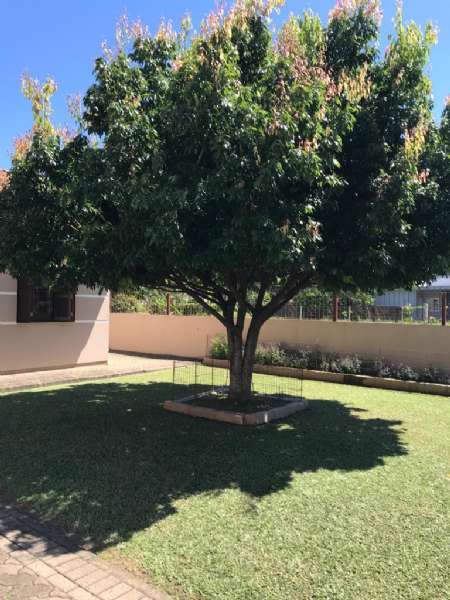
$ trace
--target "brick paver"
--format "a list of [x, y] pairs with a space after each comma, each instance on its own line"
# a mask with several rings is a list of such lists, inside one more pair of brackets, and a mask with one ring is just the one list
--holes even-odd
[[109, 353], [108, 364], [100, 365], [83, 366], [70, 368], [4, 375], [0, 375], [0, 391], [8, 391], [47, 386], [56, 384], [71, 383], [108, 378], [123, 375], [149, 372], [173, 367], [173, 360], [153, 358], [142, 356], [134, 356], [116, 353]]
[[74, 541], [49, 524], [40, 522], [34, 517], [13, 507], [0, 505], [0, 600], [170, 600], [168, 596], [143, 581], [131, 576], [126, 572], [99, 559], [92, 553], [78, 548]]

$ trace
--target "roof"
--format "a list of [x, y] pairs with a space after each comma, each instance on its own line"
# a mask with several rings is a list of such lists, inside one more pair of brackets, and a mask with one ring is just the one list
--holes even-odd
[[425, 291], [450, 291], [450, 276], [446, 276], [442, 277], [439, 277], [429, 283], [419, 286], [418, 290]]
[[4, 170], [5, 169], [0, 169], [0, 190], [2, 190], [6, 185], [8, 181], [9, 177], [8, 171]]

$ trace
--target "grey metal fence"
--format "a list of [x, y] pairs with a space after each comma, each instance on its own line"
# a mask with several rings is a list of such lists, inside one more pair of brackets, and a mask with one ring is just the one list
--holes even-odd
[[[424, 304], [415, 306], [410, 304], [402, 305], [382, 305], [351, 299], [347, 297], [341, 298], [336, 297], [329, 299], [322, 297], [311, 297], [301, 300], [295, 299], [290, 301], [275, 314], [276, 318], [290, 319], [379, 322], [416, 323], [435, 325], [445, 325], [450, 319], [450, 308], [447, 304], [447, 298], [442, 298], [439, 304]], [[187, 300], [186, 295], [168, 294], [165, 302], [146, 306], [149, 314], [164, 314], [192, 316], [205, 316], [209, 314], [203, 306], [193, 300]]]
[[[378, 322], [377, 321], [411, 323], [442, 324], [443, 317], [442, 306], [433, 306], [426, 304], [417, 306], [409, 305], [394, 305], [386, 306], [356, 301], [346, 298], [333, 301], [320, 298], [311, 298], [303, 301], [293, 300], [280, 309], [275, 316], [279, 318], [317, 320], [362, 321]], [[445, 306], [445, 321], [450, 321], [450, 307]]]

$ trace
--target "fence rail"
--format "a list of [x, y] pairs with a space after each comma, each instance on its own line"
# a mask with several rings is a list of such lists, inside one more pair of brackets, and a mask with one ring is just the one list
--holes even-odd
[[[295, 299], [289, 302], [273, 316], [284, 319], [348, 321], [409, 323], [418, 323], [434, 325], [446, 325], [450, 318], [450, 310], [447, 299], [447, 294], [443, 293], [438, 304], [406, 305], [391, 305], [386, 306], [354, 300], [347, 297], [341, 298], [336, 296], [331, 299], [312, 297], [301, 300]], [[146, 313], [157, 315], [204, 316], [209, 314], [203, 306], [192, 300], [187, 300], [185, 295], [167, 294], [165, 301], [146, 305]]]
[[450, 318], [450, 308], [445, 304], [445, 320], [443, 314], [442, 305], [436, 308], [425, 304], [417, 306], [408, 305], [398, 306], [384, 306], [345, 299], [337, 299], [330, 301], [318, 299], [312, 299], [302, 302], [292, 301], [280, 309], [275, 316], [279, 318], [313, 320], [351, 321], [417, 323], [440, 324], [447, 323]]

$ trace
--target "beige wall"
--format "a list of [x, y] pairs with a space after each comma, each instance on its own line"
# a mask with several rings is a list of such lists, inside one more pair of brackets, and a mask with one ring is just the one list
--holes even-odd
[[303, 345], [336, 353], [356, 353], [365, 358], [375, 358], [380, 357], [396, 362], [404, 362], [414, 367], [423, 368], [431, 365], [450, 371], [450, 327], [427, 325], [361, 322], [338, 322], [306, 320], [271, 319], [265, 325], [261, 333], [261, 342], [280, 342]]
[[[407, 363], [415, 367], [421, 368], [432, 365], [450, 371], [450, 327], [380, 323], [339, 322], [285, 319], [271, 319], [264, 325], [259, 340], [266, 343], [284, 343], [294, 345], [301, 345], [337, 353], [357, 353], [362, 357], [371, 358], [382, 357], [388, 360]], [[111, 314], [110, 343], [111, 349], [133, 352], [200, 358], [204, 357], [207, 345], [214, 336], [224, 334], [224, 329], [214, 317], [201, 317], [169, 316], [138, 314]]]
[[15, 280], [7, 275], [0, 273], [0, 373], [54, 368], [107, 361], [109, 341], [109, 294], [100, 294], [83, 286], [79, 288], [76, 298], [75, 323], [17, 323], [17, 285]]
[[224, 333], [224, 328], [215, 318], [198, 316], [152, 315], [137, 313], [132, 314], [115, 313], [111, 315], [110, 340], [110, 348], [114, 350], [161, 355], [202, 358], [206, 355], [208, 340]]

